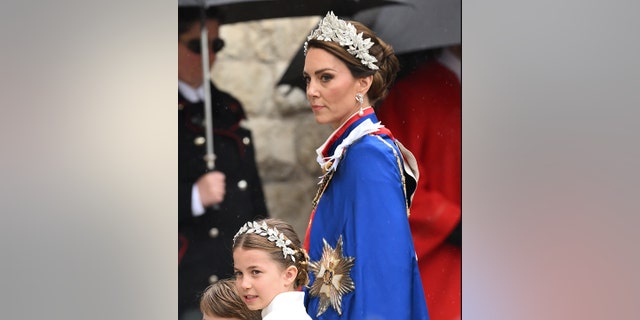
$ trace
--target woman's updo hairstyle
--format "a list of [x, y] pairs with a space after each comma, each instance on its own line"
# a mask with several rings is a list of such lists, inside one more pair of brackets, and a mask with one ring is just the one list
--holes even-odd
[[364, 39], [370, 38], [374, 45], [368, 50], [370, 55], [376, 58], [377, 62], [373, 63], [380, 69], [376, 70], [372, 70], [365, 65], [358, 59], [347, 51], [345, 47], [340, 46], [337, 42], [312, 39], [307, 41], [308, 48], [319, 48], [327, 51], [335, 56], [346, 64], [353, 77], [360, 78], [373, 75], [373, 81], [367, 95], [371, 104], [375, 104], [375, 102], [386, 97], [387, 93], [393, 82], [399, 69], [399, 61], [395, 55], [392, 47], [381, 39], [377, 37], [373, 31], [361, 23], [356, 21], [346, 21], [355, 27], [358, 34], [362, 32]]
[[309, 281], [308, 269], [309, 265], [309, 257], [293, 227], [288, 223], [282, 220], [273, 218], [258, 220], [253, 222], [254, 225], [263, 225], [264, 222], [268, 228], [277, 230], [279, 234], [283, 234], [291, 242], [287, 247], [293, 250], [292, 254], [283, 255], [283, 249], [277, 246], [275, 241], [269, 240], [268, 236], [261, 235], [253, 232], [249, 233], [243, 230], [247, 225], [242, 227], [234, 239], [233, 249], [239, 248], [248, 249], [257, 249], [265, 251], [270, 255], [272, 259], [278, 263], [284, 268], [291, 266], [295, 266], [298, 271], [294, 284], [294, 288], [307, 285]]

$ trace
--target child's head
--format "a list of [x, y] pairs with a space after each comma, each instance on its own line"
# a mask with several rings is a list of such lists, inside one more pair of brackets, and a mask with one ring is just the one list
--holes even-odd
[[234, 238], [233, 250], [234, 266], [236, 277], [236, 286], [240, 295], [251, 310], [260, 310], [266, 307], [277, 294], [288, 291], [293, 291], [309, 282], [308, 271], [309, 258], [292, 226], [284, 221], [277, 219], [267, 219], [246, 223], [238, 232]]
[[222, 279], [210, 285], [203, 293], [200, 300], [200, 309], [204, 316], [203, 320], [220, 320], [224, 319], [245, 320], [257, 320], [261, 319], [261, 312], [249, 310], [236, 291], [234, 279]]

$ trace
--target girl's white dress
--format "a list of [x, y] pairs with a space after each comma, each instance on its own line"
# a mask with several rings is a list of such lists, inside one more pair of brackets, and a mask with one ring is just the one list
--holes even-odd
[[274, 297], [274, 298], [268, 306], [262, 310], [261, 314], [263, 320], [311, 320], [310, 316], [307, 313], [304, 304], [304, 292], [298, 291], [290, 291], [281, 293]]

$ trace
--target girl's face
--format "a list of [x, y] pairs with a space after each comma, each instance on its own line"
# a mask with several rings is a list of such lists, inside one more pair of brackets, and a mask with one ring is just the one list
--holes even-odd
[[250, 310], [261, 310], [268, 306], [269, 304], [277, 294], [288, 291], [294, 291], [293, 282], [297, 273], [297, 269], [291, 265], [285, 269], [270, 257], [268, 253], [262, 250], [256, 249], [245, 249], [241, 247], [234, 249], [233, 256], [237, 291]]
[[307, 83], [306, 94], [318, 123], [323, 124], [328, 123], [335, 129], [345, 122], [349, 117], [358, 111], [360, 106], [355, 97], [357, 93], [361, 93], [365, 95], [365, 107], [368, 106], [366, 98], [366, 93], [369, 87], [372, 76], [357, 79], [353, 77], [346, 64], [332, 54], [323, 49], [311, 47], [308, 51], [305, 60], [303, 75]]

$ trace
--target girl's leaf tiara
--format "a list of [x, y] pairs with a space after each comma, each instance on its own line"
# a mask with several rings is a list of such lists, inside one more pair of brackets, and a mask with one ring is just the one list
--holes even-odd
[[304, 45], [304, 54], [306, 55], [308, 47], [308, 41], [314, 39], [325, 41], [332, 41], [337, 43], [346, 49], [350, 54], [359, 59], [362, 64], [373, 70], [380, 69], [375, 64], [378, 60], [368, 52], [373, 45], [371, 38], [363, 39], [363, 32], [358, 34], [354, 25], [339, 18], [330, 10], [325, 17], [320, 22], [317, 28], [311, 32]]
[[236, 234], [233, 239], [235, 245], [236, 238], [242, 234], [249, 234], [253, 233], [267, 238], [269, 241], [274, 242], [276, 246], [282, 249], [283, 255], [286, 260], [288, 255], [295, 264], [295, 259], [294, 257], [295, 251], [290, 247], [291, 241], [282, 233], [278, 231], [276, 227], [269, 228], [265, 222], [260, 223], [256, 221], [248, 222], [243, 225]]

